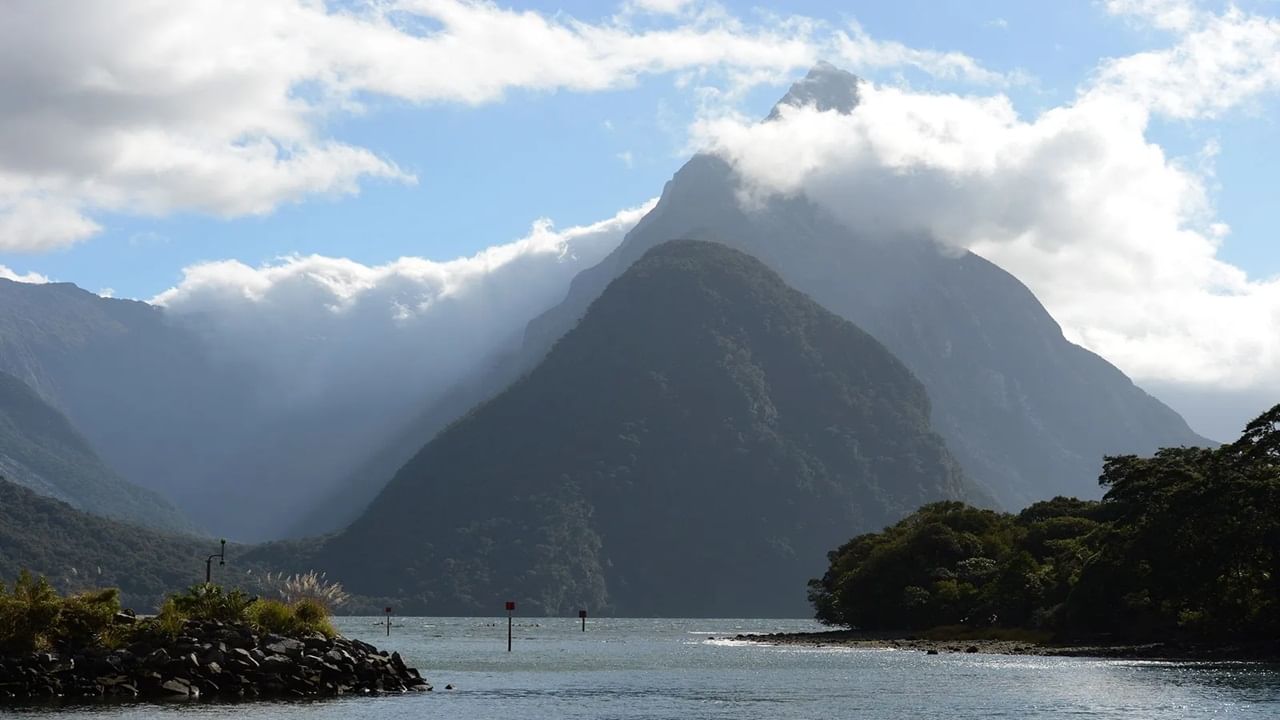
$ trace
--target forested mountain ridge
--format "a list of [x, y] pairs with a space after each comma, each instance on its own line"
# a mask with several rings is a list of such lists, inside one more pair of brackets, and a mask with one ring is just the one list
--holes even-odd
[[[164, 595], [204, 580], [204, 559], [219, 546], [213, 541], [156, 531], [86, 513], [63, 502], [43, 496], [0, 477], [0, 581], [12, 583], [23, 569], [45, 576], [63, 592], [119, 586], [124, 604], [140, 611], [153, 610]], [[229, 568], [218, 568], [219, 580], [243, 575], [248, 567], [236, 561]]]
[[634, 615], [793, 616], [805, 608], [801, 586], [826, 548], [850, 526], [874, 528], [929, 500], [979, 497], [930, 426], [928, 395], [908, 370], [871, 337], [784, 284], [775, 273], [743, 253], [715, 243], [676, 241], [655, 248], [614, 282], [538, 367], [508, 389], [449, 427], [417, 453], [356, 523], [302, 561], [276, 562], [321, 567], [359, 594], [398, 597], [414, 612], [461, 614], [490, 612], [495, 599], [518, 598], [531, 613], [561, 613], [587, 607]]
[[44, 495], [64, 501], [82, 510], [152, 528], [173, 531], [194, 531], [193, 526], [166, 500], [154, 492], [129, 483], [104, 464], [89, 444], [64, 415], [49, 405], [25, 384], [10, 374], [0, 371], [0, 475]]
[[[972, 479], [982, 484], [1008, 509], [1057, 495], [1100, 496], [1095, 483], [1105, 454], [1154, 452], [1158, 447], [1212, 444], [1194, 433], [1177, 413], [1142, 390], [1108, 361], [1068, 341], [1057, 323], [1021, 281], [970, 251], [942, 251], [934, 237], [879, 237], [871, 223], [864, 229], [843, 224], [803, 196], [772, 197], [749, 209], [742, 204], [736, 170], [717, 155], [698, 154], [682, 167], [665, 187], [659, 202], [606, 260], [576, 276], [564, 302], [528, 324], [524, 355], [537, 359], [574, 325], [604, 288], [650, 248], [676, 237], [719, 241], [753, 255], [780, 274], [784, 281], [882, 341], [925, 384], [933, 404], [933, 424]], [[782, 103], [816, 105], [818, 109], [849, 113], [858, 104], [858, 78], [823, 63], [792, 88]]]

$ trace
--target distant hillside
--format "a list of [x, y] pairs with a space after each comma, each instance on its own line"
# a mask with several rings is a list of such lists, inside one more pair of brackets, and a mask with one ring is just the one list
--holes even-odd
[[[105, 463], [131, 481], [164, 495], [202, 528], [216, 534], [247, 541], [282, 537], [326, 492], [404, 423], [411, 412], [380, 399], [355, 400], [342, 388], [329, 388], [305, 399], [288, 395], [265, 372], [266, 363], [232, 362], [204, 328], [206, 319], [194, 314], [175, 319], [162, 308], [137, 301], [103, 298], [66, 283], [38, 285], [0, 280], [0, 370], [19, 378], [71, 421]], [[408, 393], [398, 402], [415, 409], [422, 403], [416, 394]]]
[[[204, 558], [218, 549], [215, 541], [179, 536], [140, 528], [82, 512], [62, 502], [42, 496], [6, 480], [0, 479], [0, 579], [11, 582], [23, 568], [46, 576], [63, 591], [112, 586], [121, 588], [124, 604], [143, 612], [155, 607], [161, 596], [204, 580]], [[253, 567], [241, 562], [232, 548], [230, 568], [215, 568], [219, 579], [236, 584]]]
[[152, 528], [174, 531], [193, 531], [193, 526], [169, 503], [157, 494], [129, 483], [104, 464], [87, 442], [62, 414], [50, 406], [20, 380], [0, 371], [0, 475], [44, 495], [62, 500], [82, 510]]
[[820, 570], [823, 553], [855, 528], [877, 529], [931, 500], [977, 496], [929, 424], [929, 402], [921, 384], [873, 338], [794, 291], [757, 260], [718, 244], [674, 241], [655, 249], [612, 284], [582, 320], [527, 377], [445, 430], [406, 465], [358, 521], [310, 557], [362, 595], [400, 596], [412, 611], [446, 614], [491, 612], [503, 598], [519, 599], [530, 613], [563, 613], [586, 607], [636, 615], [795, 616], [806, 612], [803, 581]]

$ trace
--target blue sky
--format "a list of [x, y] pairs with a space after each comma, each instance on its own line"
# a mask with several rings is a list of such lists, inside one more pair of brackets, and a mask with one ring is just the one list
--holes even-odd
[[[447, 260], [523, 236], [533, 220], [546, 216], [562, 227], [590, 223], [654, 196], [687, 155], [689, 126], [700, 108], [691, 88], [678, 86], [679, 73], [655, 73], [600, 92], [510, 89], [502, 100], [481, 105], [368, 96], [363, 112], [327, 114], [319, 131], [342, 142], [368, 149], [417, 176], [416, 185], [376, 178], [363, 180], [356, 195], [311, 194], [283, 203], [267, 214], [225, 218], [176, 207], [155, 214], [94, 209], [87, 213], [103, 229], [84, 241], [46, 252], [0, 252], [0, 263], [19, 273], [34, 272], [96, 290], [112, 287], [117, 295], [148, 298], [180, 281], [182, 268], [201, 261], [236, 258], [254, 266], [284, 255], [318, 253], [377, 265], [405, 255]], [[777, 2], [763, 12], [802, 15], [840, 27], [856, 21], [871, 37], [916, 48], [962, 52], [996, 72], [1023, 71], [1026, 83], [1000, 88], [936, 78], [908, 68], [849, 68], [877, 82], [964, 93], [1006, 93], [1025, 117], [1071, 100], [1104, 59], [1169, 45], [1171, 33], [1108, 12], [1097, 2], [1026, 3], [916, 0], [900, 2]], [[1173, 154], [1191, 157], [1211, 138], [1219, 141], [1212, 196], [1220, 219], [1233, 227], [1220, 256], [1259, 277], [1280, 273], [1280, 250], [1275, 240], [1275, 208], [1280, 207], [1280, 150], [1275, 142], [1277, 99], [1273, 94], [1211, 120], [1154, 122], [1149, 137]], [[513, 3], [554, 17], [606, 23], [619, 7], [597, 2]], [[786, 86], [762, 83], [733, 105], [748, 115], [763, 115]], [[726, 2], [726, 12], [749, 24], [762, 22], [760, 3]], [[1275, 2], [1241, 3], [1241, 7], [1259, 12], [1276, 12]]]

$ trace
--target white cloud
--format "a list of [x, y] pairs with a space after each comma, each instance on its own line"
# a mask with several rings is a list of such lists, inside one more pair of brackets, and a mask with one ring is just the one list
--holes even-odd
[[7, 197], [0, 193], [0, 252], [15, 252], [54, 249], [68, 246], [94, 235], [101, 229], [97, 223], [84, 216], [74, 205], [33, 194]]
[[880, 69], [910, 67], [936, 78], [946, 80], [959, 80], [982, 85], [1009, 85], [1027, 82], [1028, 78], [1021, 72], [1005, 73], [995, 72], [984, 67], [971, 57], [962, 53], [913, 48], [896, 41], [884, 41], [873, 38], [856, 22], [851, 24], [849, 30], [839, 35], [837, 43], [837, 58], [855, 72], [864, 73]]
[[1108, 13], [1115, 15], [1134, 17], [1150, 23], [1156, 27], [1165, 30], [1186, 31], [1201, 14], [1194, 0], [1105, 0], [1105, 7]]
[[626, 7], [650, 13], [663, 14], [677, 14], [692, 4], [692, 0], [629, 0]]
[[1232, 388], [1275, 386], [1280, 372], [1280, 280], [1253, 279], [1216, 255], [1227, 227], [1215, 219], [1203, 178], [1194, 166], [1171, 157], [1146, 138], [1150, 112], [1132, 99], [1105, 92], [1085, 92], [1077, 101], [1028, 120], [1019, 117], [1006, 97], [961, 97], [864, 86], [863, 103], [849, 115], [788, 107], [778, 122], [756, 124], [730, 118], [700, 122], [694, 132], [707, 146], [731, 161], [742, 176], [742, 200], [748, 205], [765, 196], [803, 194], [825, 206], [859, 233], [887, 238], [922, 234], [985, 256], [1026, 282], [1073, 339], [1103, 355], [1136, 378]]
[[42, 284], [50, 282], [49, 278], [41, 274], [34, 272], [30, 272], [21, 274], [4, 265], [0, 265], [0, 279], [4, 279], [16, 282], [30, 283], [35, 284]]
[[[622, 13], [593, 24], [566, 15], [514, 10], [479, 0], [380, 0], [342, 5], [306, 0], [192, 0], [79, 3], [44, 0], [12, 0], [6, 4], [0, 34], [0, 249], [42, 251], [80, 241], [100, 230], [91, 218], [101, 210], [153, 216], [188, 210], [225, 217], [261, 214], [313, 195], [351, 195], [368, 179], [413, 183], [415, 178], [391, 159], [326, 135], [328, 117], [361, 112], [377, 97], [417, 103], [489, 104], [513, 90], [591, 92], [625, 87], [647, 74], [681, 73], [701, 85], [723, 83], [733, 98], [754, 83], [775, 82], [833, 52], [845, 52], [870, 69], [909, 65], [947, 77], [986, 82], [1000, 79], [962, 54], [912, 50], [895, 43], [877, 43], [856, 27], [851, 35], [804, 17], [760, 17], [750, 25], [713, 3], [697, 6], [677, 0], [649, 0], [620, 7], [647, 8], [649, 13]], [[45, 223], [33, 223], [30, 208], [38, 204]]]
[[628, 169], [632, 169], [634, 167], [635, 161], [633, 153], [628, 150], [616, 154], [617, 159]]
[[1184, 31], [1172, 47], [1140, 53], [1107, 61], [1100, 68], [1091, 93], [1114, 95], [1137, 102], [1161, 114], [1180, 119], [1215, 117], [1230, 109], [1280, 87], [1280, 19], [1246, 13], [1232, 6], [1220, 15], [1196, 12], [1186, 3], [1151, 0], [1127, 0], [1108, 4], [1150, 6], [1149, 18], [1159, 26]]
[[353, 194], [367, 177], [413, 183], [413, 176], [371, 151], [323, 136], [323, 119], [330, 113], [359, 111], [362, 100], [380, 95], [415, 102], [483, 103], [498, 100], [510, 89], [595, 91], [627, 85], [640, 75], [707, 66], [792, 69], [814, 61], [814, 45], [793, 27], [750, 30], [730, 20], [704, 20], [639, 31], [622, 24], [594, 24], [463, 0], [399, 0], [339, 9], [306, 0], [254, 0], [82, 3], [17, 0], [7, 4], [0, 32], [0, 200], [0, 249], [40, 251], [78, 242], [100, 230], [87, 216], [100, 209], [158, 216], [183, 209], [227, 217], [260, 214], [313, 194]]
[[348, 393], [365, 399], [389, 396], [412, 400], [416, 393], [441, 391], [518, 339], [528, 321], [560, 300], [574, 275], [600, 261], [656, 201], [652, 201], [595, 224], [557, 231], [548, 220], [538, 220], [524, 238], [446, 263], [408, 257], [380, 266], [368, 266], [346, 259], [315, 256], [291, 257], [257, 268], [232, 260], [206, 263], [187, 268], [181, 283], [152, 300], [180, 318], [187, 318], [210, 335], [210, 347], [267, 368], [284, 400], [314, 397], [321, 393]]

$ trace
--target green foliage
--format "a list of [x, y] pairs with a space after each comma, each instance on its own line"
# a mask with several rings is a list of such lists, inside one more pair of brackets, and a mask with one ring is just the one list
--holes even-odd
[[98, 642], [111, 627], [120, 608], [118, 591], [111, 589], [76, 594], [66, 598], [60, 597], [46, 579], [22, 571], [10, 593], [0, 582], [0, 651], [7, 653], [22, 653], [43, 649], [55, 649], [66, 646], [76, 647]]
[[291, 604], [271, 599], [265, 599], [254, 602], [248, 609], [248, 621], [262, 632], [268, 632], [291, 636], [319, 633], [334, 638], [337, 634], [329, 618], [329, 614], [324, 605], [313, 599], [298, 600]]
[[1280, 636], [1280, 446], [1280, 405], [1251, 422], [1238, 442], [1215, 449], [1167, 448], [1148, 458], [1128, 456], [1107, 457], [1100, 483], [1109, 490], [1101, 503], [1062, 498], [1035, 504], [1016, 516], [973, 509], [958, 503], [934, 503], [881, 532], [856, 537], [829, 555], [831, 565], [824, 577], [810, 582], [810, 596], [820, 621], [869, 629], [917, 629], [942, 626], [1049, 629], [1066, 638], [1096, 635], [1135, 639], [1182, 637], [1218, 640]]
[[199, 584], [191, 586], [186, 592], [171, 597], [174, 608], [183, 618], [202, 621], [218, 621], [228, 623], [244, 623], [248, 617], [247, 612], [254, 599], [239, 589], [224, 590], [221, 586], [214, 584]]
[[103, 634], [113, 626], [116, 616], [121, 610], [118, 589], [110, 588], [73, 595], [63, 600], [60, 614], [56, 624], [59, 641], [71, 647], [80, 647], [92, 644], [101, 639]]
[[156, 629], [166, 636], [173, 637], [180, 635], [188, 618], [179, 606], [174, 597], [167, 597], [161, 605], [158, 613], [155, 617]]
[[302, 599], [289, 604], [276, 600], [251, 598], [241, 590], [226, 590], [216, 585], [197, 585], [166, 598], [155, 617], [117, 624], [121, 610], [118, 589], [105, 589], [60, 596], [48, 581], [23, 571], [11, 590], [0, 582], [0, 655], [25, 653], [37, 650], [81, 649], [93, 647], [121, 647], [141, 637], [175, 638], [183, 634], [187, 621], [217, 621], [233, 624], [247, 624], [260, 633], [275, 633], [294, 637], [318, 633], [331, 638], [338, 636], [325, 605], [317, 599]]
[[254, 603], [249, 609], [248, 620], [255, 626], [264, 631], [287, 635], [294, 634], [296, 617], [289, 605], [281, 601], [270, 599], [264, 599]]

